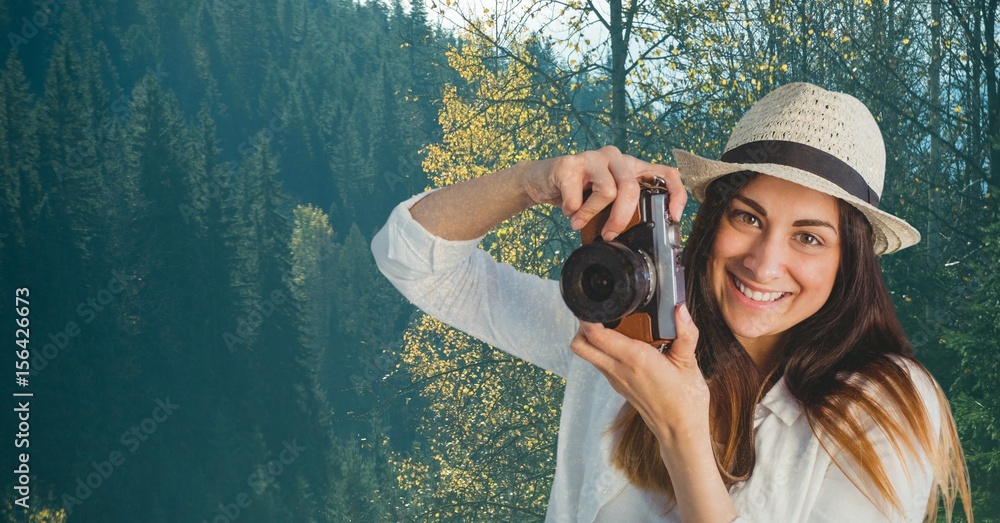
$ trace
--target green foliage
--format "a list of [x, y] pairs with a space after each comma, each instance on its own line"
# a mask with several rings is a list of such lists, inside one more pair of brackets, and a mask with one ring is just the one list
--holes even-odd
[[300, 205], [294, 210], [295, 222], [290, 245], [292, 262], [290, 287], [295, 298], [302, 304], [300, 321], [303, 333], [302, 344], [311, 350], [311, 360], [307, 370], [317, 371], [323, 357], [323, 351], [329, 345], [332, 317], [333, 293], [334, 289], [331, 273], [333, 266], [332, 259], [337, 253], [337, 245], [333, 242], [335, 235], [329, 224], [329, 219], [321, 210], [311, 205]]
[[[776, 86], [793, 81], [807, 81], [855, 95], [870, 107], [880, 123], [887, 147], [887, 182], [882, 208], [909, 220], [924, 232], [925, 242], [883, 261], [886, 277], [896, 296], [899, 313], [919, 356], [946, 387], [957, 379], [953, 394], [975, 484], [980, 483], [973, 501], [981, 518], [995, 517], [996, 449], [989, 398], [996, 396], [995, 379], [986, 363], [975, 371], [957, 366], [956, 349], [941, 343], [943, 332], [970, 332], [966, 352], [988, 358], [990, 314], [971, 310], [997, 298], [971, 292], [968, 283], [994, 282], [995, 253], [985, 249], [996, 233], [977, 234], [978, 224], [995, 222], [995, 204], [989, 193], [996, 185], [998, 160], [989, 140], [1000, 128], [1000, 92], [982, 85], [998, 85], [995, 61], [981, 49], [996, 49], [996, 6], [989, 4], [865, 2], [638, 2], [626, 7], [612, 1], [608, 9], [621, 8], [621, 18], [600, 16], [589, 3], [500, 4], [479, 14], [456, 2], [445, 1], [441, 12], [462, 19], [469, 34], [462, 44], [471, 47], [466, 63], [452, 64], [460, 74], [475, 69], [476, 82], [446, 90], [441, 119], [445, 134], [442, 144], [430, 147], [425, 167], [445, 184], [493, 170], [480, 159], [506, 157], [474, 139], [493, 123], [493, 114], [545, 107], [550, 116], [568, 116], [572, 123], [565, 133], [587, 147], [612, 142], [652, 161], [666, 161], [669, 147], [681, 147], [713, 158], [722, 152], [728, 132], [748, 106]], [[535, 17], [553, 7], [570, 28], [564, 40], [542, 40], [541, 51], [554, 45], [566, 50], [553, 62], [527, 60], [518, 50]], [[456, 341], [410, 341], [407, 351], [422, 350], [412, 366], [453, 364], [461, 350], [449, 349]], [[439, 477], [463, 461], [455, 450], [404, 463], [413, 476]], [[532, 72], [532, 89], [525, 93], [518, 82], [501, 83], [499, 89], [484, 91], [493, 73], [519, 66]], [[464, 396], [428, 392], [435, 413], [462, 412]], [[424, 390], [461, 386], [467, 377], [447, 370]], [[489, 144], [519, 143], [519, 130], [500, 128]], [[623, 117], [615, 117], [615, 91], [625, 93], [630, 111]], [[439, 500], [444, 490], [469, 487], [426, 481]], [[441, 169], [436, 154], [442, 150], [460, 161]], [[614, 54], [615, 39], [629, 39], [629, 53]], [[986, 323], [973, 331], [959, 326], [972, 316]], [[422, 351], [437, 344], [447, 356], [433, 357]], [[467, 436], [458, 431], [448, 437], [462, 442]], [[539, 237], [521, 233], [518, 237], [530, 243]], [[591, 41], [594, 29], [609, 37]], [[620, 141], [622, 120], [628, 144]], [[504, 481], [492, 474], [486, 485]]]
[[[368, 438], [364, 438], [360, 441], [351, 440], [335, 442], [334, 451], [336, 465], [332, 491], [333, 510], [329, 521], [359, 522], [378, 521], [403, 521], [400, 511], [408, 501], [397, 488], [393, 470], [389, 467], [386, 452], [389, 440], [383, 439], [372, 441]], [[377, 425], [371, 429], [374, 434], [383, 433], [386, 429]]]
[[[400, 487], [410, 502], [406, 506], [406, 519], [443, 521], [532, 520], [543, 519], [554, 468], [555, 435], [563, 383], [558, 377], [504, 354], [425, 315], [407, 329], [399, 371], [411, 377], [415, 388], [428, 404], [417, 425], [418, 440], [412, 449], [394, 456], [392, 462], [399, 475]], [[446, 139], [428, 148], [424, 167], [436, 186], [448, 185], [501, 169], [520, 161], [565, 151], [570, 147], [559, 133], [570, 126], [564, 117], [550, 116], [544, 104], [524, 103], [532, 89], [532, 70], [535, 64], [530, 45], [517, 45], [512, 59], [498, 63], [487, 60], [489, 43], [471, 31], [461, 46], [448, 51], [449, 64], [460, 74], [464, 82], [446, 87], [439, 117]], [[511, 218], [486, 237], [482, 244], [496, 259], [535, 274], [547, 274], [558, 264], [559, 252], [549, 247], [556, 234], [551, 207]]]
[[[33, 207], [29, 205], [40, 200], [41, 188], [37, 170], [39, 160], [38, 124], [33, 98], [28, 90], [29, 86], [21, 64], [12, 52], [7, 58], [5, 74], [0, 89], [0, 164], [4, 169], [4, 174], [0, 181], [0, 194], [4, 195], [0, 203], [0, 222], [6, 224], [6, 236], [0, 239], [0, 244], [6, 243], [20, 249], [26, 248], [25, 229], [33, 226], [32, 222], [38, 219], [39, 208], [37, 202]], [[0, 260], [0, 270], [9, 266], [9, 260]]]
[[996, 260], [1000, 258], [1000, 221], [982, 229], [984, 247], [981, 257], [968, 268], [970, 276], [953, 303], [957, 310], [955, 327], [946, 329], [942, 342], [960, 358], [960, 369], [952, 389], [956, 420], [962, 434], [973, 483], [974, 495], [978, 509], [977, 520], [993, 521], [1000, 513], [1000, 413], [1000, 366], [995, 355], [1000, 351], [1000, 280], [996, 275]]
[[[1000, 482], [996, 349], [998, 226], [994, 192], [1000, 164], [995, 2], [637, 2], [618, 27], [603, 26], [590, 3], [534, 3], [523, 17], [514, 3], [467, 16], [457, 37], [433, 26], [427, 11], [443, 4], [352, 2], [202, 0], [118, 2], [66, 0], [45, 26], [8, 54], [0, 79], [0, 287], [30, 287], [32, 295], [32, 390], [47, 406], [32, 413], [33, 521], [209, 521], [241, 492], [253, 500], [239, 521], [542, 519], [551, 477], [561, 384], [557, 379], [414, 312], [374, 268], [367, 242], [393, 206], [411, 194], [504, 168], [514, 162], [621, 141], [636, 156], [667, 163], [671, 146], [717, 156], [738, 116], [766, 91], [787, 81], [806, 80], [859, 96], [880, 120], [888, 151], [887, 210], [907, 218], [924, 233], [924, 243], [882, 261], [901, 316], [918, 354], [950, 392], [968, 458], [979, 520], [998, 519]], [[539, 207], [492, 230], [481, 247], [525, 271], [552, 277], [576, 239], [556, 209]], [[65, 496], [121, 443], [122, 433], [149, 416], [157, 398], [181, 405], [93, 494], [64, 512]], [[290, 438], [308, 449], [261, 490], [247, 485], [250, 474], [265, 472]], [[542, 36], [529, 23], [554, 4], [571, 32], [559, 40]], [[41, 4], [0, 6], [0, 24], [16, 35]], [[629, 54], [610, 56], [609, 39], [581, 30], [588, 24], [628, 42]], [[22, 516], [7, 497], [0, 510], [9, 521]]]
[[[337, 432], [391, 431], [358, 418], [352, 427], [333, 426], [327, 390], [343, 390], [349, 378], [331, 379], [328, 353], [352, 365], [381, 354], [369, 336], [387, 338], [406, 321], [401, 299], [376, 275], [362, 230], [371, 230], [393, 204], [378, 196], [387, 184], [398, 196], [423, 185], [417, 149], [434, 137], [432, 93], [437, 92], [433, 42], [439, 38], [422, 19], [403, 12], [390, 24], [381, 7], [291, 0], [272, 4], [202, 0], [123, 3], [70, 0], [52, 4], [47, 25], [11, 52], [0, 78], [0, 220], [0, 283], [6, 292], [27, 285], [37, 306], [32, 309], [32, 391], [50, 405], [32, 412], [32, 521], [211, 521], [241, 493], [251, 500], [239, 521], [321, 521], [383, 517], [384, 509], [348, 512], [337, 505], [375, 484], [395, 483], [383, 457], [333, 442]], [[122, 433], [150, 418], [157, 400], [168, 400], [180, 406], [133, 450], [122, 445]], [[124, 449], [125, 459], [98, 488], [77, 492], [97, 464]], [[42, 6], [4, 6], [0, 21], [16, 33]], [[342, 209], [335, 217], [348, 233], [346, 250], [335, 244], [327, 215], [301, 202]], [[331, 152], [348, 150], [363, 172], [345, 170]], [[22, 511], [7, 498], [0, 510], [7, 520], [21, 520]], [[414, 67], [414, 52], [400, 42], [419, 33], [421, 63]], [[304, 456], [285, 463], [282, 452], [294, 440]], [[350, 474], [375, 467], [382, 472], [359, 483]], [[335, 305], [356, 316], [347, 323], [333, 312]], [[336, 284], [349, 283], [352, 297], [332, 292]], [[368, 411], [375, 400], [368, 396], [356, 410]], [[351, 185], [359, 173], [369, 178], [360, 186]]]

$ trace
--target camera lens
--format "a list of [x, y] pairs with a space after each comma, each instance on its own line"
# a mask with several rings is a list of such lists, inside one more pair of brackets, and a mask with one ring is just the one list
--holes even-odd
[[648, 301], [655, 286], [655, 273], [651, 269], [652, 265], [647, 255], [639, 251], [633, 251], [619, 242], [592, 242], [574, 251], [566, 261], [561, 272], [560, 289], [564, 300], [572, 312], [583, 321], [607, 323], [617, 320], [633, 312]]
[[583, 291], [589, 300], [601, 302], [607, 299], [613, 294], [614, 278], [608, 268], [600, 265], [593, 265], [585, 268], [581, 282]]

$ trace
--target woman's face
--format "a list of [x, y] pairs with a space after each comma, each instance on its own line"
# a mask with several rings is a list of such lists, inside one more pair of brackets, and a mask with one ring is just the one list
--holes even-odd
[[745, 185], [733, 199], [719, 225], [709, 263], [709, 282], [726, 323], [736, 337], [760, 364], [753, 351], [770, 351], [785, 331], [817, 312], [830, 296], [839, 265], [841, 247], [837, 201], [834, 197], [803, 186], [766, 175], [759, 175]]

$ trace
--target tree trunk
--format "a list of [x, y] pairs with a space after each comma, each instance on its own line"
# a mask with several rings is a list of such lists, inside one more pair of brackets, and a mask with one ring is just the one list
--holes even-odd
[[988, 0], [986, 7], [984, 21], [985, 64], [987, 100], [987, 128], [992, 135], [988, 138], [992, 144], [990, 151], [990, 161], [989, 182], [995, 188], [1000, 182], [1000, 84], [997, 68], [997, 32], [998, 0]]
[[927, 206], [932, 212], [927, 212], [926, 237], [927, 241], [926, 250], [928, 261], [932, 263], [939, 258], [940, 254], [937, 244], [938, 225], [935, 211], [937, 208], [934, 188], [945, 181], [942, 173], [941, 116], [942, 106], [940, 85], [942, 64], [941, 49], [942, 27], [941, 7], [940, 0], [932, 0], [931, 5], [931, 50], [928, 92], [930, 112], [929, 126], [930, 130], [930, 145], [927, 178]]
[[623, 22], [623, 11], [622, 0], [610, 0], [610, 28], [612, 68], [611, 72], [612, 92], [612, 102], [610, 123], [612, 144], [619, 148], [623, 153], [628, 153], [628, 143], [625, 125], [627, 118], [627, 103], [625, 87], [627, 48], [628, 42], [625, 41], [625, 26]]

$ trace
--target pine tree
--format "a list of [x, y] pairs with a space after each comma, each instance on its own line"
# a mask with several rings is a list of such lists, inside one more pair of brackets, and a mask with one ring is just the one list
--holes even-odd
[[[88, 60], [77, 49], [83, 43], [71, 41], [65, 35], [54, 48], [46, 78], [40, 118], [40, 148], [44, 152], [39, 173], [42, 186], [47, 188], [47, 205], [43, 213], [47, 222], [39, 225], [48, 233], [52, 259], [67, 257], [89, 264], [95, 254], [91, 244], [95, 241], [106, 201], [98, 156], [102, 139], [101, 112], [105, 107], [100, 104], [107, 96], [95, 96], [102, 90], [93, 58]], [[60, 287], [77, 278], [82, 273], [64, 265], [69, 271], [59, 272], [53, 286]], [[66, 30], [70, 34], [84, 32]]]
[[953, 322], [954, 327], [946, 328], [938, 348], [960, 357], [960, 370], [950, 392], [970, 471], [977, 518], [1000, 514], [1000, 481], [996, 472], [1000, 466], [1000, 427], [996, 422], [1000, 417], [1000, 368], [996, 356], [1000, 348], [1000, 280], [996, 275], [996, 260], [1000, 258], [1000, 221], [981, 229], [985, 247], [979, 258], [964, 270], [965, 277], [956, 275], [951, 291], [937, 297], [939, 304], [935, 312], [943, 316], [937, 320], [947, 325]]
[[[64, 8], [44, 79], [44, 93], [37, 110], [39, 156], [36, 168], [42, 193], [22, 203], [22, 209], [38, 208], [38, 220], [24, 231], [30, 262], [23, 265], [35, 302], [46, 303], [47, 312], [33, 318], [33, 327], [39, 332], [52, 332], [54, 337], [33, 352], [32, 386], [36, 394], [57, 398], [74, 398], [75, 403], [59, 401], [31, 418], [37, 435], [32, 441], [33, 450], [48, 457], [32, 470], [38, 475], [39, 494], [58, 496], [72, 489], [72, 480], [90, 464], [79, 456], [94, 457], [109, 446], [108, 428], [94, 422], [99, 402], [112, 396], [116, 387], [101, 378], [112, 349], [106, 343], [115, 325], [116, 295], [107, 290], [114, 268], [105, 233], [108, 228], [111, 209], [102, 161], [108, 135], [102, 123], [108, 97], [101, 79], [90, 24], [77, 2], [68, 2]], [[120, 405], [107, 405], [99, 419], [117, 426]], [[25, 154], [31, 154], [32, 143], [25, 143]], [[72, 450], [64, 444], [69, 439], [76, 443]], [[68, 335], [65, 328], [71, 325], [75, 336]], [[15, 81], [16, 73], [3, 82]]]
[[[102, 162], [104, 168], [121, 170], [126, 205], [114, 208], [115, 219], [132, 218], [127, 226], [135, 229], [108, 228], [109, 241], [129, 251], [114, 253], [115, 272], [122, 280], [113, 315], [101, 315], [109, 331], [92, 345], [76, 372], [90, 371], [100, 376], [115, 376], [114, 380], [99, 380], [104, 386], [88, 386], [78, 393], [89, 401], [100, 402], [104, 426], [86, 429], [95, 440], [90, 454], [108, 453], [120, 446], [121, 431], [148, 416], [160, 399], [195, 411], [198, 390], [190, 385], [199, 381], [196, 365], [191, 362], [187, 334], [183, 327], [190, 322], [183, 305], [190, 300], [187, 287], [175, 283], [191, 270], [187, 240], [191, 232], [185, 227], [177, 208], [189, 192], [185, 178], [191, 164], [185, 130], [173, 98], [162, 90], [151, 76], [133, 90], [129, 117], [121, 133], [114, 128], [111, 134], [125, 150], [113, 158], [116, 163]], [[184, 432], [176, 420], [179, 414], [173, 414], [157, 428], [157, 437], [141, 442], [142, 452], [129, 453], [126, 462], [115, 470], [119, 481], [110, 482], [78, 506], [72, 503], [73, 517], [84, 520], [98, 516], [121, 520], [137, 514], [140, 506], [150, 507], [160, 502], [157, 496], [165, 496], [161, 510], [176, 511], [180, 506], [176, 498], [184, 494], [164, 487], [177, 472], [176, 443]], [[162, 474], [140, 481], [147, 470], [159, 470]], [[73, 473], [86, 472], [86, 461]]]
[[0, 180], [0, 223], [6, 224], [0, 244], [3, 254], [0, 258], [0, 273], [14, 281], [23, 281], [25, 274], [19, 274], [25, 265], [12, 263], [14, 259], [29, 260], [34, 256], [28, 246], [33, 248], [35, 244], [27, 234], [36, 231], [42, 197], [42, 190], [37, 171], [40, 157], [38, 137], [38, 124], [34, 98], [29, 91], [29, 86], [21, 64], [12, 51], [8, 57], [0, 88], [0, 164], [3, 170]]
[[248, 372], [259, 394], [251, 402], [256, 413], [267, 413], [260, 428], [268, 448], [278, 449], [293, 438], [310, 449], [310, 457], [277, 480], [284, 490], [282, 511], [287, 508], [298, 522], [316, 520], [329, 509], [324, 487], [329, 483], [331, 430], [326, 399], [308, 366], [314, 359], [314, 354], [299, 342], [303, 336], [298, 319], [303, 315], [300, 305], [289, 285], [292, 268], [289, 251], [292, 232], [284, 205], [287, 200], [275, 178], [278, 159], [272, 156], [269, 142], [264, 142], [246, 165], [248, 230], [252, 243], [251, 257], [256, 271], [250, 276], [257, 281], [258, 294], [252, 301], [252, 309], [243, 309], [246, 325], [251, 332], [246, 349], [250, 351]]
[[352, 116], [341, 120], [338, 138], [331, 160], [331, 168], [338, 197], [338, 206], [343, 219], [349, 223], [360, 221], [367, 204], [373, 198], [377, 180], [370, 157], [355, 124], [362, 120], [360, 109], [352, 112]]
[[[366, 437], [362, 442], [352, 439], [335, 441], [334, 450], [336, 470], [332, 487], [333, 513], [330, 521], [404, 521], [397, 509], [408, 502], [395, 487], [395, 478], [391, 469], [387, 465], [386, 449], [389, 441], [381, 439], [373, 441]], [[376, 423], [371, 432], [378, 434], [384, 432]]]
[[334, 231], [330, 226], [328, 218], [321, 210], [310, 205], [300, 205], [294, 210], [295, 224], [290, 245], [292, 262], [291, 277], [291, 289], [294, 296], [301, 304], [301, 314], [299, 321], [302, 328], [301, 345], [310, 352], [306, 368], [310, 373], [318, 374], [326, 349], [332, 342], [331, 331], [334, 284], [331, 273], [338, 254]]
[[327, 353], [324, 372], [326, 388], [335, 408], [337, 435], [355, 437], [369, 430], [370, 418], [380, 419], [389, 418], [396, 420], [397, 430], [409, 420], [405, 406], [392, 401], [391, 395], [404, 385], [399, 379], [387, 380], [400, 362], [400, 355], [391, 348], [398, 344], [397, 333], [404, 328], [412, 310], [378, 271], [370, 255], [370, 241], [362, 235], [357, 225], [352, 225], [342, 244], [338, 247], [333, 267], [333, 322], [331, 328], [334, 333], [336, 342]]

